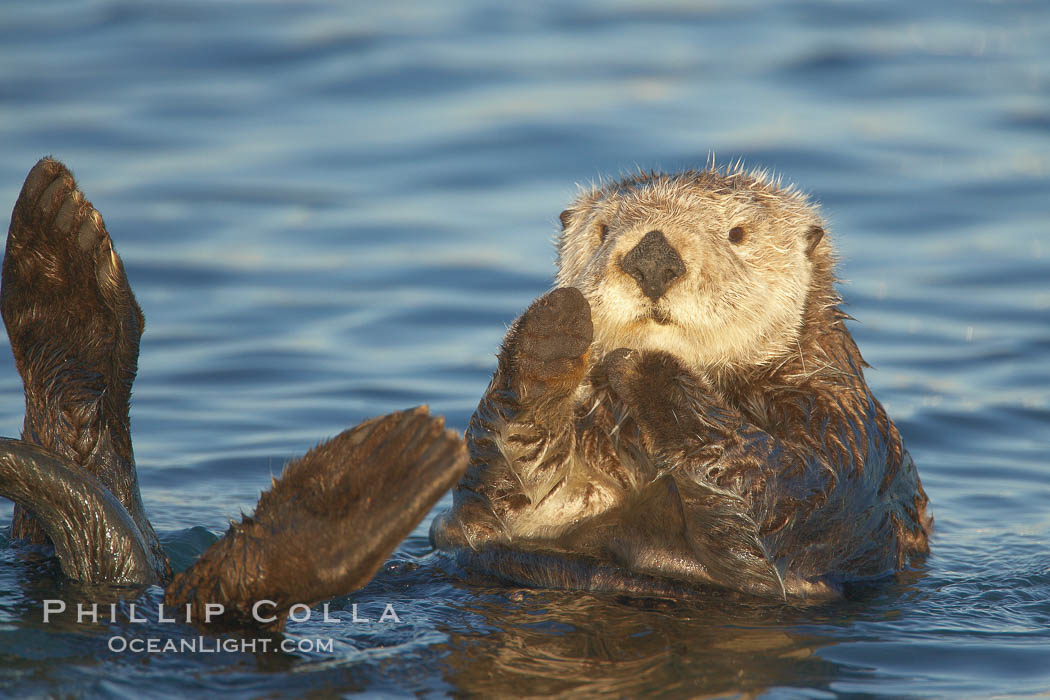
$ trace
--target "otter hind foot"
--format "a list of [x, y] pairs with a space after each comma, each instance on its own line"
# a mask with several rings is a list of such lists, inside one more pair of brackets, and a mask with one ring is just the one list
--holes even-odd
[[[141, 503], [130, 436], [129, 409], [131, 388], [136, 374], [139, 345], [144, 320], [99, 212], [83, 195], [70, 171], [58, 160], [43, 158], [30, 170], [13, 210], [2, 270], [0, 309], [25, 389], [26, 413], [22, 437], [25, 442], [41, 446], [66, 464], [82, 469], [99, 481], [129, 512], [156, 561], [162, 563], [161, 579], [170, 578], [165, 556]], [[45, 530], [21, 504], [15, 510], [11, 536], [39, 543], [47, 542]]]
[[[290, 462], [268, 492], [263, 493], [254, 514], [235, 524], [186, 571], [178, 575], [166, 592], [165, 603], [172, 606], [191, 605], [195, 622], [216, 627], [258, 626], [280, 629], [291, 606], [300, 603], [312, 604], [348, 593], [367, 584], [375, 572], [443, 494], [464, 474], [468, 459], [465, 442], [423, 407], [369, 420], [308, 451], [302, 458]], [[221, 604], [225, 612], [217, 619], [207, 620], [208, 604]], [[273, 601], [259, 611], [252, 608], [258, 601]]]
[[[35, 349], [33, 342], [46, 332], [62, 330], [69, 352], [85, 356], [95, 364], [119, 364], [137, 357], [138, 343], [144, 320], [127, 281], [122, 262], [116, 252], [100, 214], [81, 192], [69, 170], [61, 162], [45, 157], [29, 173], [13, 211], [3, 268], [3, 291], [0, 306], [20, 367], [26, 352]], [[102, 350], [115, 344], [119, 355], [114, 358]]]

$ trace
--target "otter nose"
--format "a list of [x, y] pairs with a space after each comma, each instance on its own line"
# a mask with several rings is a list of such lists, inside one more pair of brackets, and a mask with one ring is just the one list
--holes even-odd
[[620, 264], [622, 269], [636, 280], [642, 292], [654, 301], [660, 298], [674, 282], [686, 272], [685, 265], [678, 253], [667, 241], [662, 232], [654, 230], [647, 233], [635, 247], [623, 257]]

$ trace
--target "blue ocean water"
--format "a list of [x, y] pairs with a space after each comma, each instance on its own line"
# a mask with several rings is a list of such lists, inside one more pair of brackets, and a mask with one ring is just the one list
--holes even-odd
[[[1021, 697], [1050, 695], [1050, 4], [1035, 2], [761, 1], [344, 3], [340, 2], [79, 1], [0, 4], [0, 206], [12, 206], [27, 171], [45, 153], [66, 161], [106, 220], [147, 318], [132, 416], [140, 479], [147, 511], [178, 566], [185, 566], [254, 501], [287, 459], [366, 417], [425, 402], [461, 430], [488, 382], [505, 326], [552, 283], [556, 216], [582, 185], [639, 168], [671, 170], [737, 160], [774, 170], [820, 201], [841, 254], [840, 277], [872, 387], [897, 423], [920, 470], [936, 520], [932, 554], [922, 567], [844, 603], [802, 608], [715, 600], [685, 603], [467, 585], [428, 558], [427, 518], [365, 590], [333, 602], [334, 623], [316, 616], [287, 628], [292, 640], [333, 639], [332, 651], [135, 654], [110, 650], [112, 637], [192, 638], [186, 626], [157, 623], [42, 624], [43, 600], [110, 600], [113, 595], [56, 579], [53, 562], [0, 548], [0, 694], [93, 696], [426, 694], [487, 695], [581, 694], [755, 697]], [[7, 350], [0, 354], [0, 435], [20, 434], [22, 386]], [[389, 602], [402, 622], [374, 623]], [[373, 623], [352, 622], [352, 604]]]

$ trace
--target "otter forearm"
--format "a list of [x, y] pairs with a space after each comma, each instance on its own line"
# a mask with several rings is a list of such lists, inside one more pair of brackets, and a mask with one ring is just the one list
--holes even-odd
[[512, 499], [515, 491], [525, 483], [545, 480], [544, 474], [555, 471], [571, 452], [575, 438], [574, 410], [577, 390], [588, 369], [588, 350], [593, 336], [589, 311], [581, 294], [573, 288], [562, 288], [545, 295], [532, 304], [508, 332], [500, 356], [497, 370], [468, 427], [467, 438], [471, 454], [471, 469], [462, 487], [481, 494], [482, 488], [472, 489], [470, 474], [483, 470], [494, 470], [502, 476], [493, 483], [492, 475], [478, 481], [487, 485], [484, 497], [493, 502], [491, 507], [498, 512], [502, 504], [496, 502]]
[[[645, 435], [650, 451], [679, 474], [737, 495], [744, 500], [761, 533], [766, 534], [784, 527], [787, 517], [802, 518], [827, 502], [829, 494], [858, 459], [862, 465], [866, 454], [851, 454], [851, 448], [859, 449], [858, 440], [841, 437], [857, 429], [834, 415], [812, 415], [810, 421], [824, 433], [837, 436], [823, 444], [803, 430], [775, 436], [750, 422], [738, 411], [726, 405], [719, 397], [706, 391], [694, 376], [687, 374], [670, 377], [668, 372], [661, 387], [662, 401], [634, 401], [633, 412]], [[649, 372], [639, 384], [651, 387], [658, 379]]]
[[[880, 406], [866, 392], [842, 392], [826, 399], [835, 404], [833, 411], [817, 397], [794, 408], [793, 429], [777, 436], [765, 431], [703, 389], [693, 375], [677, 374], [672, 385], [669, 371], [661, 384], [662, 401], [636, 402], [633, 411], [655, 456], [670, 466], [680, 481], [709, 485], [739, 498], [772, 560], [792, 572], [796, 582], [784, 581], [790, 590], [806, 577], [843, 574], [877, 576], [900, 566], [906, 555], [926, 549], [925, 500], [912, 462]], [[652, 386], [661, 380], [649, 362], [650, 371], [636, 386]]]
[[465, 546], [476, 549], [490, 543], [510, 540], [513, 528], [507, 524], [518, 519], [514, 516], [537, 506], [561, 481], [575, 445], [574, 413], [577, 389], [587, 373], [592, 330], [589, 308], [580, 291], [572, 288], [559, 288], [537, 299], [513, 325], [504, 341], [495, 375], [470, 422], [466, 435], [470, 453], [470, 467], [455, 491], [453, 511], [434, 521], [430, 539], [439, 549]]
[[[498, 374], [479, 405], [465, 434], [470, 453], [470, 466], [455, 492], [455, 508], [458, 524], [450, 522], [436, 544], [444, 546], [443, 539], [464, 539], [473, 547], [509, 536], [503, 525], [506, 514], [531, 502], [526, 491], [543, 490], [538, 484], [557, 481], [557, 475], [574, 448], [575, 434], [568, 397], [547, 397], [546, 401], [521, 404], [516, 393], [506, 388]], [[560, 414], [560, 420], [546, 420]]]

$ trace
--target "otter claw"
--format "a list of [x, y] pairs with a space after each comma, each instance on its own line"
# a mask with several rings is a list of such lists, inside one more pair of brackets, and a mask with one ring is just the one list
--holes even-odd
[[613, 392], [622, 399], [627, 399], [629, 391], [629, 381], [637, 365], [638, 353], [627, 348], [620, 348], [608, 354], [605, 359], [605, 365], [608, 383]]

